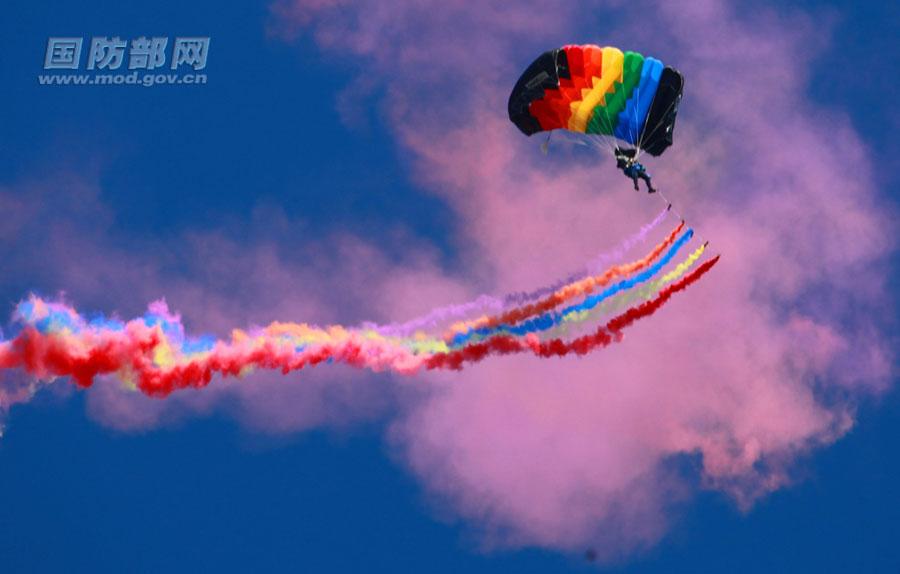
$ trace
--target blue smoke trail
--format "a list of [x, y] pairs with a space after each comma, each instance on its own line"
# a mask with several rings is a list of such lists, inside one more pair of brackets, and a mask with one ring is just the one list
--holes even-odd
[[599, 293], [588, 297], [582, 302], [565, 308], [560, 311], [549, 312], [535, 318], [527, 320], [518, 325], [501, 324], [493, 327], [485, 327], [467, 331], [454, 336], [450, 343], [454, 347], [464, 345], [474, 338], [484, 338], [500, 333], [521, 336], [529, 333], [545, 331], [557, 326], [567, 314], [574, 312], [587, 311], [595, 307], [604, 300], [609, 298], [624, 290], [629, 289], [650, 279], [675, 257], [680, 249], [691, 239], [694, 233], [692, 229], [687, 229], [656, 263], [632, 277], [623, 280], [611, 286]]

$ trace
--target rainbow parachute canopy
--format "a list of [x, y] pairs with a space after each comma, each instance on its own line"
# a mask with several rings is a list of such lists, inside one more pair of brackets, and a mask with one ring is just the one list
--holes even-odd
[[579, 133], [613, 137], [657, 156], [673, 143], [674, 125], [683, 89], [683, 76], [676, 70], [651, 57], [644, 57], [640, 53], [593, 45], [569, 45], [542, 53], [521, 75], [510, 95], [508, 109], [510, 119], [526, 135], [558, 129]]

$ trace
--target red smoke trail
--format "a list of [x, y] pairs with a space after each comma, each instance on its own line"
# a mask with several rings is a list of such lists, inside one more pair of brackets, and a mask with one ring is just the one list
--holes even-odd
[[[483, 317], [465, 324], [466, 328], [491, 328], [501, 324], [514, 324], [536, 315], [542, 314], [579, 295], [592, 293], [595, 289], [606, 285], [615, 278], [626, 276], [643, 269], [650, 265], [661, 253], [671, 245], [684, 226], [684, 221], [681, 221], [677, 227], [661, 242], [657, 245], [643, 258], [633, 262], [612, 267], [600, 275], [587, 278], [561, 288], [549, 296], [537, 302], [513, 309], [497, 316]], [[452, 338], [455, 333], [455, 327], [448, 336]]]
[[99, 337], [89, 343], [88, 349], [73, 349], [70, 342], [60, 337], [44, 335], [29, 325], [15, 339], [0, 346], [0, 367], [5, 369], [20, 368], [33, 375], [43, 378], [54, 376], [70, 376], [79, 387], [90, 387], [96, 376], [114, 373], [126, 366], [138, 367], [138, 358], [152, 352], [161, 339], [159, 331], [147, 329], [140, 331], [133, 329], [126, 332]]
[[407, 350], [353, 337], [337, 343], [317, 345], [298, 351], [292, 346], [270, 341], [260, 344], [220, 343], [207, 355], [165, 368], [157, 366], [151, 357], [162, 339], [159, 329], [140, 326], [130, 327], [126, 330], [75, 341], [69, 336], [42, 333], [29, 325], [14, 340], [0, 344], [0, 369], [21, 369], [32, 375], [42, 378], [69, 376], [80, 387], [89, 388], [97, 376], [118, 374], [133, 382], [142, 392], [150, 396], [165, 397], [175, 390], [208, 385], [216, 373], [226, 376], [238, 376], [248, 368], [279, 370], [284, 374], [330, 360], [377, 372], [389, 370], [403, 374], [412, 374], [418, 371], [425, 357], [417, 357]]
[[655, 298], [630, 308], [612, 319], [592, 333], [567, 342], [557, 338], [541, 342], [532, 333], [521, 340], [504, 334], [448, 353], [435, 355], [428, 359], [425, 364], [426, 369], [449, 369], [460, 370], [463, 364], [469, 362], [478, 362], [490, 355], [502, 355], [525, 352], [529, 350], [539, 357], [564, 356], [572, 353], [583, 355], [622, 339], [622, 331], [640, 319], [652, 315], [660, 308], [676, 293], [685, 289], [698, 280], [718, 262], [720, 255], [705, 262], [683, 278], [661, 290]]

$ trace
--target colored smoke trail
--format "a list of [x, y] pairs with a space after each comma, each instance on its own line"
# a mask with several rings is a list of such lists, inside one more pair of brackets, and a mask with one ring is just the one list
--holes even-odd
[[650, 222], [641, 227], [637, 233], [626, 239], [611, 251], [597, 256], [582, 270], [569, 274], [566, 278], [559, 281], [550, 286], [540, 288], [530, 292], [521, 292], [508, 294], [504, 299], [505, 304], [523, 305], [528, 302], [554, 293], [566, 286], [588, 276], [596, 274], [609, 264], [621, 259], [632, 249], [646, 240], [650, 233], [666, 219], [671, 210], [671, 205], [668, 205]]
[[427, 369], [460, 369], [464, 363], [476, 363], [491, 355], [505, 355], [530, 351], [540, 357], [563, 357], [570, 354], [584, 355], [597, 349], [622, 340], [622, 331], [640, 319], [651, 316], [665, 304], [676, 293], [685, 289], [697, 281], [719, 261], [719, 255], [705, 262], [692, 272], [663, 290], [653, 299], [632, 308], [610, 320], [591, 334], [567, 341], [557, 338], [541, 341], [531, 333], [523, 338], [517, 338], [506, 335], [498, 335], [478, 343], [473, 343], [451, 352], [434, 355], [426, 363]]
[[639, 288], [630, 290], [617, 297], [606, 300], [600, 305], [589, 311], [571, 311], [562, 317], [562, 321], [554, 331], [560, 334], [567, 334], [570, 328], [576, 324], [581, 323], [622, 310], [638, 301], [649, 299], [666, 285], [680, 278], [701, 258], [708, 246], [706, 241], [672, 270], [660, 278]]
[[[163, 397], [178, 389], [207, 386], [215, 376], [240, 377], [259, 369], [288, 373], [325, 363], [340, 363], [373, 371], [412, 375], [431, 368], [459, 369], [463, 363], [479, 361], [490, 355], [530, 352], [542, 357], [584, 354], [621, 339], [623, 330], [638, 319], [651, 315], [676, 293], [700, 279], [718, 260], [718, 256], [691, 270], [707, 249], [705, 242], [662, 277], [651, 281], [694, 236], [682, 221], [644, 257], [627, 264], [616, 265], [598, 275], [568, 283], [543, 300], [506, 311], [500, 315], [470, 322], [489, 326], [454, 334], [450, 339], [440, 332], [417, 332], [411, 336], [393, 336], [372, 328], [348, 328], [337, 325], [323, 327], [302, 323], [274, 322], [266, 327], [233, 331], [229, 339], [188, 335], [179, 315], [171, 312], [164, 301], [153, 302], [144, 315], [126, 322], [103, 317], [85, 318], [71, 306], [32, 295], [15, 307], [11, 339], [0, 341], [0, 370], [20, 370], [41, 382], [67, 376], [79, 387], [90, 387], [99, 376], [114, 376], [127, 386], [151, 396]], [[645, 300], [607, 321], [593, 333], [569, 340], [540, 334], [564, 325], [601, 317], [600, 304], [611, 299], [616, 306], [626, 306], [637, 300]], [[554, 311], [565, 302], [569, 306]]]
[[591, 293], [595, 288], [604, 286], [617, 277], [623, 277], [647, 267], [667, 248], [673, 244], [677, 235], [684, 227], [683, 220], [665, 239], [658, 244], [643, 258], [630, 263], [612, 267], [599, 275], [585, 278], [563, 286], [550, 296], [536, 303], [528, 304], [495, 317], [482, 317], [474, 321], [455, 324], [451, 327], [451, 333], [457, 336], [476, 331], [495, 328], [501, 325], [517, 323], [530, 317], [544, 313], [578, 296]]
[[557, 292], [568, 284], [573, 283], [593, 274], [605, 264], [621, 259], [630, 250], [647, 239], [650, 233], [664, 221], [671, 210], [669, 205], [661, 211], [652, 221], [642, 226], [640, 230], [623, 241], [611, 251], [596, 256], [593, 262], [583, 269], [574, 273], [550, 286], [543, 287], [529, 293], [524, 292], [512, 293], [500, 298], [489, 295], [482, 295], [469, 302], [437, 308], [422, 316], [402, 323], [395, 323], [381, 326], [369, 323], [362, 325], [387, 336], [404, 337], [419, 330], [434, 328], [451, 319], [465, 316], [479, 310], [490, 310], [498, 313], [513, 305], [521, 305], [538, 298]]
[[464, 316], [475, 311], [488, 309], [499, 312], [505, 308], [504, 300], [490, 295], [481, 295], [475, 299], [466, 303], [450, 305], [438, 308], [418, 318], [403, 323], [380, 326], [366, 323], [364, 326], [372, 329], [386, 336], [402, 337], [423, 329], [433, 328], [450, 319]]
[[[464, 345], [474, 338], [485, 338], [503, 332], [520, 336], [535, 332], [548, 330], [558, 325], [566, 314], [573, 312], [586, 311], [594, 308], [601, 302], [623, 291], [646, 281], [662, 269], [693, 236], [693, 229], [688, 229], [682, 236], [669, 247], [667, 252], [657, 261], [633, 277], [623, 280], [607, 288], [598, 294], [589, 296], [581, 303], [565, 308], [560, 312], [554, 313], [546, 313], [518, 324], [504, 323], [495, 326], [473, 329], [453, 336], [449, 343], [453, 346]], [[674, 231], [677, 232], [681, 226]]]
[[[426, 356], [401, 345], [391, 343], [371, 333], [350, 331], [340, 327], [319, 328], [306, 325], [274, 323], [265, 329], [252, 333], [236, 331], [230, 341], [216, 341], [210, 347], [187, 350], [178, 346], [165, 327], [138, 318], [116, 328], [88, 326], [78, 330], [41, 330], [49, 325], [46, 317], [39, 314], [13, 340], [0, 344], [0, 369], [21, 369], [41, 379], [69, 375], [78, 386], [90, 387], [97, 376], [112, 375], [152, 396], [166, 396], [176, 389], [207, 386], [215, 373], [225, 376], [242, 376], [254, 369], [279, 370], [285, 374], [324, 362], [338, 362], [378, 372], [388, 370], [403, 374], [415, 373]], [[47, 306], [42, 300], [33, 297], [28, 303], [37, 307]], [[78, 316], [74, 309], [68, 309], [69, 314]]]

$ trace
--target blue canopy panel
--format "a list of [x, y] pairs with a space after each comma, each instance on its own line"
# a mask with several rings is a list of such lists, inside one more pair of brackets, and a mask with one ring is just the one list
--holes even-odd
[[635, 145], [639, 142], [646, 118], [654, 99], [663, 69], [663, 62], [651, 57], [645, 57], [642, 68], [640, 82], [627, 102], [624, 110], [619, 113], [618, 120], [614, 133], [615, 137], [630, 144]]

